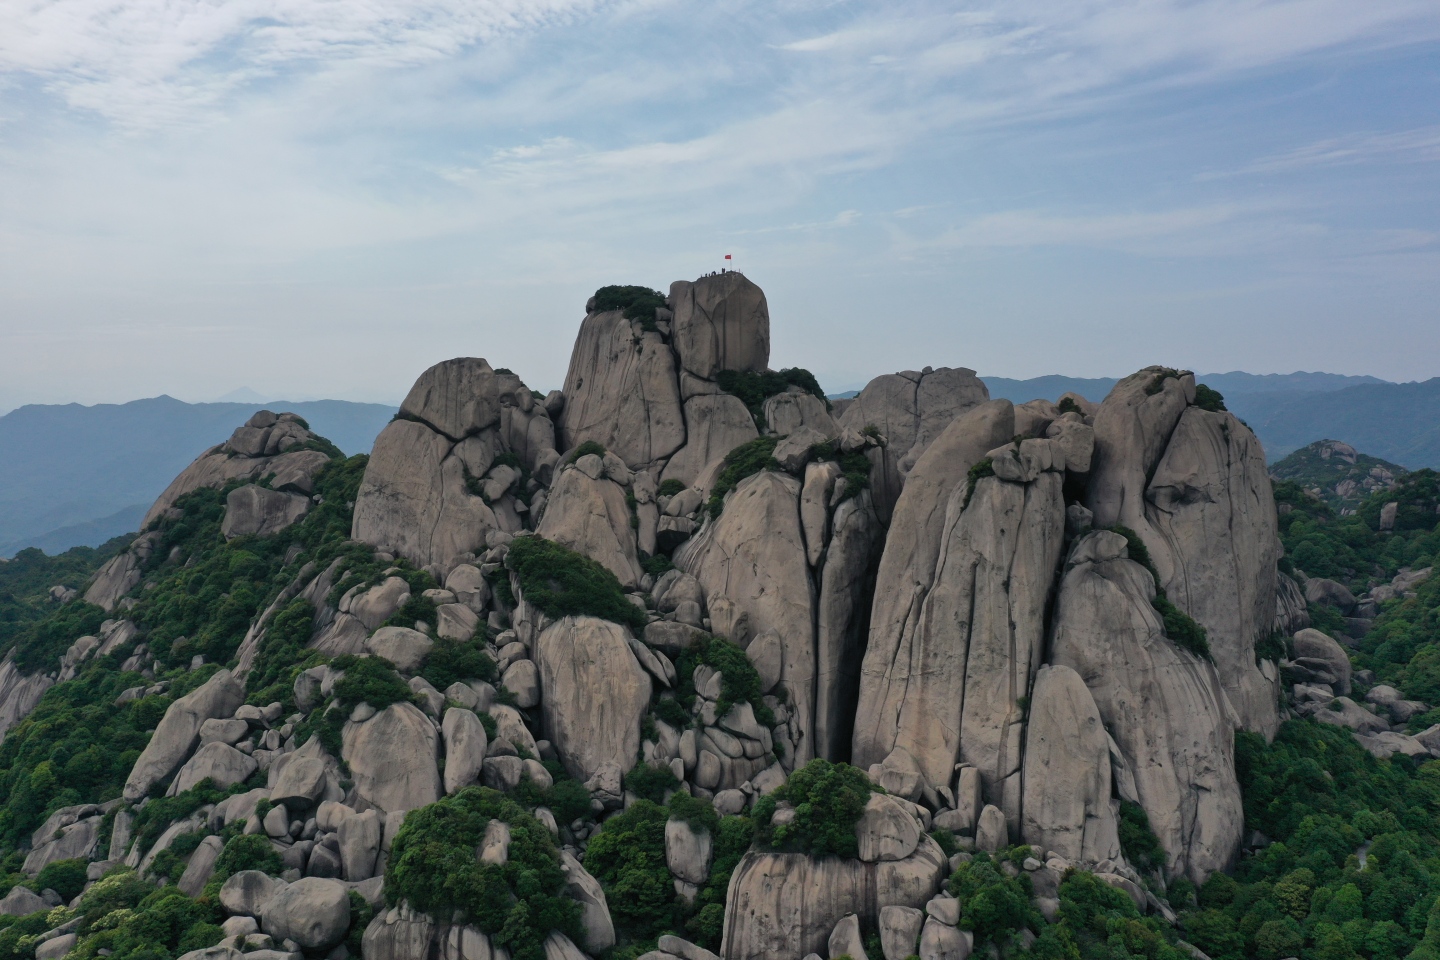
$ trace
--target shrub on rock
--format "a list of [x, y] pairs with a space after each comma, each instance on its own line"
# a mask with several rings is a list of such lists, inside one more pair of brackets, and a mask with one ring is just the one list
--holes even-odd
[[[753, 809], [757, 840], [763, 845], [780, 850], [808, 853], [813, 856], [858, 857], [858, 846], [855, 828], [862, 816], [871, 793], [876, 789], [865, 772], [847, 764], [816, 758], [792, 774], [784, 785], [758, 801]], [[778, 804], [784, 802], [794, 808], [793, 820], [776, 824], [772, 821]]]

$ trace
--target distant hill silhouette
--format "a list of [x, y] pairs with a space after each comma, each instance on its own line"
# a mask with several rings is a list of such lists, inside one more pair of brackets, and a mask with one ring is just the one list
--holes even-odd
[[368, 453], [375, 437], [395, 412], [389, 405], [329, 400], [296, 402], [191, 404], [165, 396], [118, 404], [26, 405], [0, 417], [0, 557], [35, 544], [51, 554], [77, 545], [96, 546], [113, 536], [134, 530], [143, 513], [174, 476], [205, 449], [223, 441], [257, 409], [293, 410], [348, 454]]

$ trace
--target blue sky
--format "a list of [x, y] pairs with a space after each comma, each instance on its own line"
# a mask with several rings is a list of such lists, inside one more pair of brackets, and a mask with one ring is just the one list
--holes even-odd
[[426, 365], [456, 355], [481, 355], [544, 388], [560, 385], [585, 298], [601, 283], [668, 284], [718, 267], [725, 252], [768, 291], [776, 365], [806, 365], [835, 391], [895, 369], [960, 364], [996, 376], [1119, 375], [1155, 361], [1200, 370], [1325, 370], [1405, 380], [1440, 376], [1440, 8], [1433, 0], [1170, 0], [938, 3], [535, 0], [191, 0], [18, 0], [0, 7], [0, 411], [24, 402], [119, 401], [162, 393], [203, 401], [244, 385], [269, 395], [395, 400]]

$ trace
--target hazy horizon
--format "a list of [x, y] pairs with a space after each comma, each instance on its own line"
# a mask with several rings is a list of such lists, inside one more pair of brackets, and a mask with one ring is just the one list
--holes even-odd
[[1408, 382], [1440, 375], [1440, 115], [1440, 6], [1413, 0], [1368, 6], [1321, 0], [1045, 4], [813, 3], [703, 5], [675, 0], [430, 0], [377, 9], [304, 0], [278, 8], [256, 1], [189, 8], [142, 0], [118, 10], [95, 0], [67, 0], [16, 12], [0, 45], [0, 253], [0, 411], [31, 402], [114, 402], [161, 394], [204, 400], [237, 390], [392, 403], [429, 364], [456, 355], [481, 355], [538, 385], [559, 386], [588, 293], [607, 282], [665, 286], [719, 267], [725, 254], [768, 292], [775, 366], [805, 366], [838, 391], [890, 370], [945, 364], [1005, 377], [1121, 375], [1151, 363], [1215, 370], [1322, 370]]

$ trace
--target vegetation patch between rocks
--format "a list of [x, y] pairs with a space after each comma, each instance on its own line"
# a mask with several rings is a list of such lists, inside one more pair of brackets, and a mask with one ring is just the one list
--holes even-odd
[[763, 470], [779, 471], [780, 467], [773, 454], [779, 438], [772, 436], [762, 436], [732, 449], [724, 459], [724, 465], [712, 489], [707, 505], [708, 512], [712, 519], [718, 518], [724, 509], [724, 499], [741, 481]]
[[1161, 584], [1158, 572], [1145, 544], [1138, 534], [1123, 525], [1116, 525], [1110, 529], [1127, 539], [1129, 558], [1141, 564], [1151, 575], [1155, 588], [1152, 605], [1161, 616], [1166, 637], [1183, 649], [1201, 658], [1212, 659], [1205, 629], [1182, 610], [1169, 601]]
[[589, 615], [628, 625], [635, 629], [644, 628], [646, 614], [627, 599], [618, 578], [603, 565], [558, 543], [536, 536], [517, 537], [510, 545], [504, 565], [515, 574], [525, 600], [552, 618]]
[[[806, 853], [813, 856], [836, 856], [854, 859], [858, 854], [858, 842], [854, 832], [872, 792], [880, 792], [864, 771], [844, 763], [833, 763], [818, 757], [792, 773], [784, 785], [756, 802], [753, 812], [757, 843], [770, 849]], [[794, 818], [790, 823], [775, 824], [773, 820], [777, 805], [783, 801], [794, 808]]]

